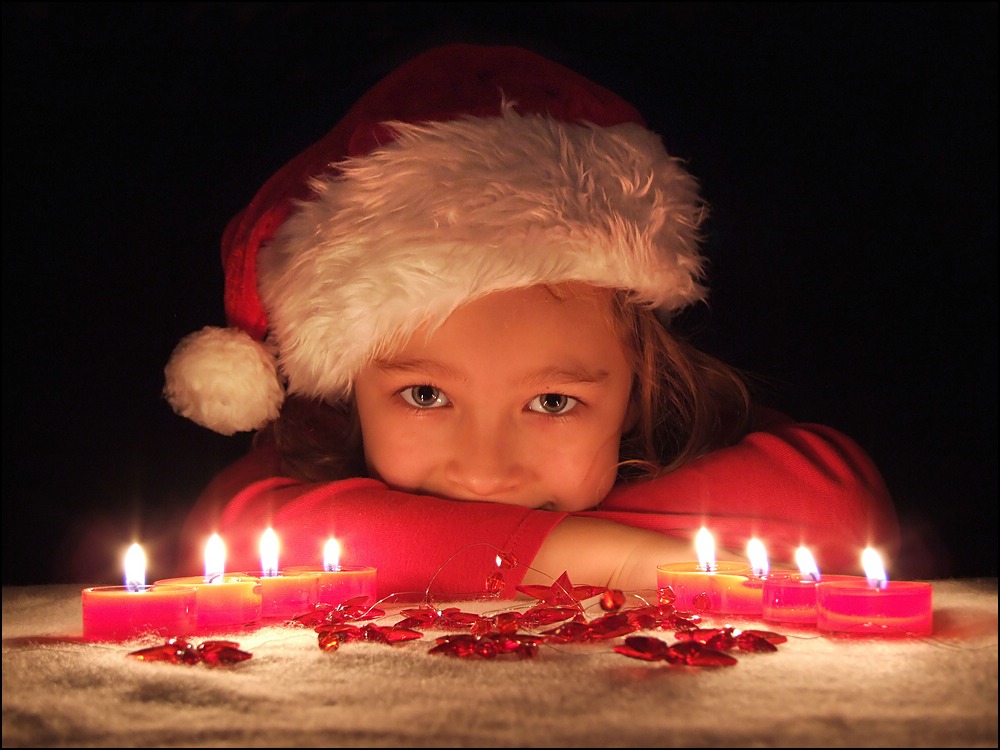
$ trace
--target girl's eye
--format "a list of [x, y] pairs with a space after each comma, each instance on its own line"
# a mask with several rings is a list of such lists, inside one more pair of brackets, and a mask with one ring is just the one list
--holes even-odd
[[530, 401], [528, 405], [528, 410], [554, 415], [559, 415], [564, 414], [572, 410], [577, 405], [578, 400], [565, 394], [555, 393], [545, 393], [537, 396]]
[[398, 393], [402, 399], [408, 404], [419, 409], [427, 409], [443, 407], [449, 405], [450, 401], [444, 393], [439, 389], [433, 386], [427, 385], [418, 385], [404, 388]]

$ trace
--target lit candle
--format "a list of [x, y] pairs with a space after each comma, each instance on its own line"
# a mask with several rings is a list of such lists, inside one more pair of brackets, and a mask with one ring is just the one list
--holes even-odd
[[767, 581], [773, 578], [794, 573], [794, 571], [783, 569], [771, 569], [765, 546], [758, 538], [751, 538], [747, 545], [747, 555], [750, 562], [750, 572], [747, 579], [742, 586], [733, 588], [726, 592], [721, 604], [722, 611], [735, 614], [758, 615], [763, 613], [763, 594]]
[[288, 620], [307, 612], [318, 602], [318, 589], [319, 571], [302, 571], [296, 572], [280, 570], [278, 564], [279, 543], [276, 533], [269, 527], [264, 533], [260, 542], [261, 570], [247, 573], [259, 579], [262, 598], [262, 620]]
[[933, 627], [932, 586], [929, 582], [889, 581], [880, 557], [874, 549], [867, 548], [861, 557], [866, 578], [847, 581], [821, 581], [816, 587], [817, 625], [819, 630], [833, 633], [895, 636], [931, 634]]
[[318, 602], [335, 606], [358, 596], [367, 596], [372, 603], [376, 600], [376, 568], [368, 566], [344, 566], [340, 564], [340, 546], [336, 538], [330, 538], [325, 545], [323, 552], [323, 566], [321, 570], [307, 566], [297, 566], [286, 568], [287, 572], [314, 572], [318, 574]]
[[[761, 585], [759, 581], [750, 582], [754, 575], [750, 565], [733, 561], [715, 561], [714, 542], [708, 529], [702, 528], [695, 537], [695, 545], [699, 562], [663, 563], [657, 567], [658, 588], [662, 590], [669, 587], [676, 596], [673, 603], [677, 610], [704, 613], [755, 615], [761, 613]], [[669, 601], [669, 597], [661, 595], [661, 601]]]
[[258, 579], [247, 575], [225, 574], [225, 547], [219, 534], [213, 534], [205, 546], [205, 576], [192, 576], [159, 580], [156, 584], [173, 584], [188, 585], [196, 587], [197, 617], [197, 629], [199, 634], [223, 632], [259, 625], [262, 615], [262, 595]]
[[186, 636], [194, 633], [196, 621], [195, 589], [190, 586], [145, 584], [146, 559], [142, 548], [137, 544], [132, 544], [125, 557], [125, 585], [89, 587], [82, 590], [83, 638], [92, 641], [122, 641], [146, 635], [171, 636]]
[[762, 619], [767, 621], [806, 626], [815, 626], [817, 618], [816, 603], [816, 584], [821, 580], [829, 581], [848, 580], [863, 580], [856, 576], [834, 575], [822, 577], [814, 558], [806, 547], [800, 547], [796, 550], [795, 557], [799, 572], [786, 571], [769, 575], [764, 582], [762, 598]]

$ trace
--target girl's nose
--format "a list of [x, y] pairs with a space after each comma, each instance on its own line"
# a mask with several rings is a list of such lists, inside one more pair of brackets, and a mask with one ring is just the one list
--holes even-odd
[[502, 499], [502, 495], [516, 489], [523, 478], [523, 466], [516, 433], [512, 426], [503, 424], [496, 420], [471, 420], [463, 420], [462, 428], [456, 431], [446, 471], [446, 479], [458, 488], [470, 499], [490, 500], [494, 498]]

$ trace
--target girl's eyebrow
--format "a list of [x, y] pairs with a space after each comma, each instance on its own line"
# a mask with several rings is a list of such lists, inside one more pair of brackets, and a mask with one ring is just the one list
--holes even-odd
[[[610, 373], [605, 368], [593, 370], [582, 364], [573, 364], [569, 366], [555, 366], [547, 367], [528, 373], [521, 378], [521, 384], [540, 387], [555, 384], [599, 384], [608, 380]], [[375, 359], [371, 364], [383, 372], [400, 374], [413, 373], [427, 374], [462, 381], [468, 381], [468, 374], [436, 360], [421, 358], [408, 358], [404, 359]]]
[[424, 358], [388, 359], [381, 359], [375, 358], [371, 365], [384, 372], [405, 374], [413, 372], [426, 373], [458, 380], [467, 380], [467, 375], [441, 362]]
[[569, 367], [549, 367], [528, 374], [522, 379], [522, 383], [529, 385], [535, 385], [580, 383], [599, 384], [605, 382], [610, 376], [610, 372], [604, 369], [592, 370], [583, 365], [574, 365]]

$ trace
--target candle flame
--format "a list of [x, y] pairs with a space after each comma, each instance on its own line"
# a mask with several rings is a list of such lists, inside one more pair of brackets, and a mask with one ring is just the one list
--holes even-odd
[[224, 578], [225, 558], [225, 547], [221, 538], [217, 533], [213, 533], [206, 544], [205, 553], [205, 571], [204, 580], [208, 583], [217, 583], [222, 582]]
[[146, 560], [144, 552], [139, 544], [133, 543], [126, 553], [124, 564], [125, 578], [125, 585], [129, 591], [139, 591], [145, 587], [145, 578]]
[[751, 538], [747, 545], [747, 553], [754, 575], [761, 577], [766, 576], [769, 571], [769, 562], [765, 547], [759, 539], [755, 538]]
[[279, 543], [276, 534], [272, 528], [268, 527], [262, 536], [260, 544], [260, 551], [262, 567], [262, 572], [265, 577], [276, 577], [278, 574], [278, 557]]
[[803, 577], [808, 577], [817, 582], [821, 579], [820, 572], [815, 561], [813, 556], [806, 547], [800, 546], [795, 553], [795, 560], [800, 572]]
[[335, 538], [331, 537], [326, 543], [324, 549], [324, 571], [336, 571], [340, 570], [339, 560], [340, 556], [340, 544]]
[[886, 573], [880, 557], [874, 549], [867, 547], [862, 554], [862, 563], [868, 583], [872, 588], [885, 589], [888, 584], [887, 574]]
[[709, 531], [703, 526], [697, 534], [695, 538], [695, 543], [700, 569], [711, 572], [716, 570], [716, 564], [714, 548], [714, 541]]

